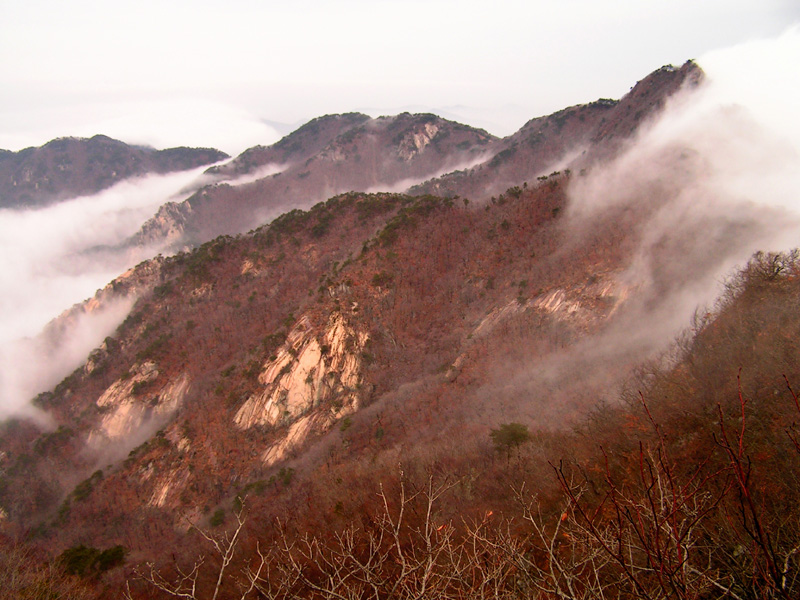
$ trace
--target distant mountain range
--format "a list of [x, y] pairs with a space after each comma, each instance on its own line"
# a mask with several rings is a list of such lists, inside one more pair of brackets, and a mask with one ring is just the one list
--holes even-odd
[[664, 67], [640, 81], [622, 101], [604, 100], [570, 108], [527, 122], [516, 134], [500, 139], [480, 130], [427, 114], [408, 114], [372, 119], [362, 114], [331, 115], [315, 119], [271, 146], [251, 148], [226, 164], [207, 171], [217, 180], [181, 203], [166, 205], [142, 230], [136, 240], [139, 244], [166, 241], [176, 248], [189, 246], [222, 235], [241, 233], [294, 208], [305, 209], [339, 192], [385, 190], [416, 194], [431, 193], [447, 197], [462, 196], [481, 201], [521, 183], [561, 168], [584, 168], [615, 153], [641, 123], [663, 106], [664, 101], [683, 84], [696, 85], [703, 74], [692, 61], [680, 68]]
[[224, 153], [214, 149], [176, 148], [161, 150], [129, 145], [102, 135], [97, 135], [89, 139], [77, 138], [62, 138], [54, 140], [39, 148], [29, 148], [16, 152], [0, 150], [0, 208], [40, 207], [65, 199], [83, 195], [90, 195], [128, 178], [153, 173], [165, 173], [184, 170], [218, 162], [229, 157]]

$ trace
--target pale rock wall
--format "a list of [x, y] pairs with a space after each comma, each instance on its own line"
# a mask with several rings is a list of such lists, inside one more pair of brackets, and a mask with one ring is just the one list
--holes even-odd
[[547, 294], [534, 299], [532, 306], [545, 312], [551, 313], [564, 312], [567, 314], [574, 314], [580, 307], [580, 301], [576, 299], [572, 300], [568, 300], [566, 291], [562, 289], [556, 289]]
[[525, 303], [524, 308], [532, 308], [552, 315], [558, 319], [571, 321], [587, 328], [598, 319], [605, 321], [623, 304], [628, 294], [627, 288], [614, 276], [609, 276], [604, 278], [598, 278], [591, 283], [566, 289], [558, 288], [529, 300]]
[[495, 327], [504, 321], [520, 312], [524, 307], [518, 301], [514, 300], [504, 306], [495, 308], [479, 323], [472, 333], [472, 337], [481, 337], [486, 335], [493, 331]]
[[[156, 245], [162, 246], [179, 241], [183, 234], [187, 220], [193, 211], [190, 203], [186, 202], [179, 203], [173, 202], [167, 202], [161, 206], [155, 215], [143, 224], [139, 232], [131, 239], [141, 246]], [[208, 194], [205, 190], [200, 194], [204, 196]]]
[[327, 414], [313, 413], [302, 417], [293, 423], [289, 428], [285, 436], [280, 440], [272, 445], [263, 453], [262, 458], [266, 466], [270, 466], [288, 457], [292, 450], [302, 445], [312, 431], [317, 430], [326, 430], [333, 421], [332, 417]]
[[[611, 276], [606, 278], [599, 278], [592, 283], [568, 289], [557, 288], [522, 302], [515, 299], [503, 306], [494, 308], [473, 330], [470, 339], [479, 339], [491, 334], [499, 325], [523, 311], [531, 309], [547, 313], [559, 320], [569, 321], [586, 329], [591, 328], [593, 323], [607, 320], [615, 313], [629, 295], [629, 290], [616, 277]], [[461, 353], [449, 367], [445, 377], [452, 382], [458, 377], [466, 360], [466, 354]]]
[[141, 428], [156, 418], [162, 418], [174, 412], [182, 402], [189, 388], [189, 378], [184, 374], [174, 379], [158, 390], [148, 390], [147, 398], [141, 398], [134, 394], [134, 389], [137, 384], [145, 384], [156, 380], [159, 374], [156, 364], [150, 360], [133, 368], [129, 378], [116, 380], [96, 401], [98, 407], [106, 411], [99, 426], [89, 434], [88, 442], [91, 446], [98, 447], [106, 441], [120, 439], [134, 434]]
[[269, 272], [268, 270], [263, 268], [259, 268], [251, 259], [247, 258], [243, 261], [240, 272], [242, 276], [249, 275], [252, 277], [263, 277], [268, 276]]
[[148, 501], [149, 505], [155, 507], [162, 507], [166, 505], [168, 497], [172, 491], [173, 496], [183, 490], [189, 478], [189, 472], [184, 469], [177, 469], [168, 472], [155, 483], [153, 491]]
[[[356, 410], [359, 402], [358, 387], [361, 381], [361, 354], [368, 339], [367, 334], [358, 332], [349, 326], [340, 314], [333, 314], [321, 336], [314, 332], [307, 318], [302, 318], [290, 332], [284, 345], [276, 354], [275, 359], [265, 362], [259, 381], [265, 388], [249, 398], [234, 417], [235, 424], [243, 429], [259, 425], [273, 426], [283, 424], [291, 424], [285, 436], [265, 453], [264, 458], [270, 463], [284, 458], [289, 451], [303, 442], [311, 432], [327, 429], [339, 418]], [[312, 412], [324, 402], [330, 402], [330, 408]]]
[[440, 128], [436, 123], [426, 123], [417, 130], [406, 135], [400, 143], [397, 152], [399, 157], [406, 161], [410, 161], [413, 157], [421, 152], [432, 140], [438, 132]]

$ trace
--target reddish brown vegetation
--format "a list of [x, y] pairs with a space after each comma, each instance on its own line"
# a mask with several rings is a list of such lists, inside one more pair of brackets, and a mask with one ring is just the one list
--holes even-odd
[[[121, 588], [128, 579], [133, 598], [159, 597], [154, 587], [198, 597], [462, 597], [623, 598], [794, 597], [800, 540], [797, 482], [800, 404], [786, 382], [798, 382], [800, 268], [796, 255], [758, 255], [729, 283], [718, 305], [698, 315], [692, 329], [667, 356], [647, 362], [635, 350], [611, 348], [622, 336], [601, 337], [619, 323], [615, 278], [637, 247], [637, 226], [669, 192], [649, 194], [650, 203], [611, 209], [578, 233], [565, 229], [566, 186], [581, 175], [564, 173], [512, 188], [479, 206], [459, 198], [348, 193], [304, 211], [293, 211], [248, 235], [217, 238], [192, 251], [139, 266], [135, 284], [141, 295], [130, 317], [92, 360], [93, 370], [80, 369], [36, 401], [63, 427], [47, 433], [20, 422], [3, 426], [0, 503], [9, 513], [2, 527], [55, 555], [70, 547], [128, 548], [127, 566], [110, 570], [96, 584]], [[261, 386], [257, 376], [299, 319], [307, 319], [311, 332], [320, 332], [334, 313], [370, 336], [361, 358], [360, 408], [274, 465], [264, 465], [263, 451], [286, 434], [289, 423], [239, 430], [232, 422], [237, 410]], [[96, 401], [112, 383], [129, 379], [146, 360], [157, 364], [158, 376], [135, 387], [137, 402], [153, 404], [157, 390], [184, 374], [192, 385], [179, 410], [126, 456], [87, 453], [82, 442], [106, 414]], [[496, 452], [489, 432], [508, 421], [525, 422], [533, 436], [510, 452]], [[170, 475], [177, 483], [155, 503], [158, 481]], [[597, 360], [590, 343], [605, 344], [611, 358]], [[635, 375], [619, 396], [620, 378], [638, 364]], [[670, 281], [658, 281], [650, 301]]]

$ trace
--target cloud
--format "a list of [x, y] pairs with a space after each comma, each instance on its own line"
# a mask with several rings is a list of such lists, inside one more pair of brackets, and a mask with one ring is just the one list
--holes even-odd
[[800, 89], [789, 83], [793, 67], [800, 59], [800, 29], [793, 28], [774, 40], [754, 42], [715, 52], [698, 60], [709, 78], [699, 89], [685, 91], [672, 100], [659, 118], [644, 130], [615, 162], [598, 167], [571, 187], [570, 217], [580, 224], [607, 210], [627, 205], [643, 214], [639, 247], [628, 272], [629, 280], [649, 284], [663, 278], [671, 260], [677, 272], [684, 271], [683, 280], [705, 290], [696, 303], [710, 302], [719, 289], [718, 281], [757, 250], [785, 250], [800, 243], [800, 116], [795, 108], [800, 104]]
[[39, 146], [54, 138], [65, 136], [90, 137], [96, 134], [103, 134], [133, 144], [151, 146], [160, 149], [179, 146], [214, 147], [234, 156], [253, 145], [270, 145], [281, 137], [277, 131], [242, 107], [190, 96], [165, 99], [111, 100], [104, 101], [96, 99], [75, 104], [65, 102], [55, 105], [43, 105], [40, 99], [33, 100], [30, 107], [0, 110], [0, 148], [16, 150], [31, 146]]
[[116, 327], [130, 308], [129, 301], [121, 302], [94, 313], [85, 313], [73, 321], [67, 334], [60, 336], [54, 346], [52, 338], [39, 336], [45, 325], [65, 309], [89, 297], [125, 270], [159, 250], [122, 248], [116, 245], [132, 234], [166, 201], [182, 197], [199, 179], [205, 167], [184, 172], [126, 180], [93, 196], [77, 198], [36, 210], [0, 210], [0, 368], [0, 417], [19, 411], [31, 411], [27, 404], [35, 394], [50, 388], [83, 362], [91, 349], [97, 347]]
[[[560, 422], [566, 414], [582, 417], [600, 399], [614, 400], [631, 367], [668, 351], [678, 335], [691, 326], [694, 312], [707, 310], [723, 292], [723, 281], [758, 251], [784, 251], [800, 245], [800, 119], [800, 88], [790, 83], [793, 66], [800, 62], [800, 30], [794, 27], [778, 38], [724, 49], [697, 60], [708, 76], [701, 87], [681, 92], [616, 158], [570, 180], [568, 213], [563, 224], [567, 239], [556, 258], [558, 263], [579, 259], [596, 243], [607, 253], [623, 257], [622, 268], [608, 274], [600, 263], [595, 266], [600, 281], [610, 283], [616, 303], [614, 317], [588, 335], [571, 336], [572, 328], [581, 326], [567, 313], [555, 314], [538, 335], [537, 342], [549, 347], [544, 351], [498, 360], [492, 380], [477, 392], [510, 413], [546, 427]], [[581, 288], [566, 290], [579, 300]]]
[[390, 183], [380, 183], [367, 189], [365, 193], [377, 193], [381, 192], [394, 193], [402, 193], [407, 192], [410, 188], [423, 183], [432, 179], [436, 179], [453, 172], [470, 169], [488, 160], [491, 157], [486, 153], [482, 153], [478, 156], [459, 164], [446, 166], [435, 173], [419, 177], [412, 177], [406, 178]]
[[228, 184], [228, 185], [235, 186], [245, 185], [276, 174], [281, 172], [290, 166], [286, 164], [282, 165], [270, 163], [260, 167], [249, 173], [229, 179], [222, 179], [221, 181]]
[[119, 324], [127, 316], [136, 298], [123, 298], [112, 302], [93, 312], [79, 312], [55, 331], [44, 332], [33, 338], [20, 339], [0, 344], [0, 420], [10, 416], [21, 416], [31, 418], [45, 426], [49, 426], [49, 416], [29, 402], [39, 393], [53, 388], [67, 375], [86, 362], [89, 353], [100, 345], [105, 338], [113, 333]]

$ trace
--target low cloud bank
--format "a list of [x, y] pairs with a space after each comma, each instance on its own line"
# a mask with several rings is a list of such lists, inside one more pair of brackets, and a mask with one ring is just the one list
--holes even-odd
[[[488, 420], [518, 418], [546, 427], [562, 423], [564, 418], [582, 418], [597, 401], [616, 400], [632, 366], [663, 356], [683, 330], [691, 326], [694, 313], [712, 309], [726, 278], [745, 265], [754, 252], [785, 251], [800, 246], [800, 89], [792, 77], [800, 58], [800, 29], [794, 27], [777, 39], [755, 42], [715, 52], [697, 60], [708, 76], [701, 86], [680, 92], [617, 158], [571, 180], [564, 229], [567, 239], [557, 258], [568, 262], [598, 246], [603, 253], [625, 257], [622, 270], [609, 274], [598, 264], [598, 277], [613, 280], [617, 304], [613, 318], [592, 335], [570, 338], [573, 324], [568, 315], [556, 316], [550, 325], [554, 339], [547, 352], [497, 362], [492, 380], [477, 392], [482, 397], [490, 397], [499, 412]], [[733, 378], [739, 365], [729, 365]]]
[[117, 245], [131, 235], [166, 201], [180, 198], [193, 187], [206, 167], [184, 172], [126, 180], [93, 196], [77, 198], [38, 210], [0, 210], [0, 360], [0, 419], [16, 413], [33, 414], [29, 402], [37, 393], [49, 389], [86, 360], [88, 353], [113, 331], [130, 309], [132, 300], [114, 304], [95, 312], [83, 314], [72, 321], [68, 331], [59, 336], [58, 342], [40, 334], [47, 323], [71, 306], [88, 298], [129, 267], [156, 253], [159, 249], [120, 249]]
[[[645, 214], [639, 235], [639, 245], [626, 276], [631, 285], [653, 286], [685, 295], [690, 287], [696, 290], [685, 303], [686, 308], [711, 302], [720, 290], [719, 281], [737, 265], [743, 265], [754, 251], [782, 251], [800, 244], [800, 98], [800, 90], [792, 81], [794, 67], [800, 59], [800, 29], [795, 27], [776, 39], [752, 43], [714, 52], [698, 61], [709, 77], [698, 89], [685, 91], [671, 101], [662, 115], [643, 132], [618, 159], [577, 180], [571, 191], [570, 215], [579, 227], [603, 212], [626, 206]], [[687, 324], [687, 314], [677, 318]]]

